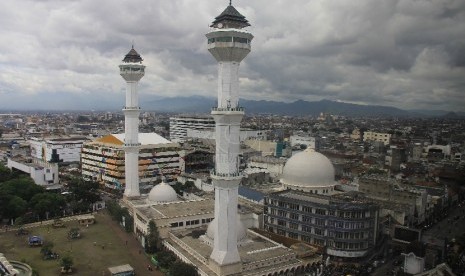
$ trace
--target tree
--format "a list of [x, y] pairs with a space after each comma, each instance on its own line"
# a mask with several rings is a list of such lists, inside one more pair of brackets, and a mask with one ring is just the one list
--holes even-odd
[[34, 195], [31, 200], [30, 203], [31, 208], [34, 210], [35, 215], [41, 217], [46, 218], [47, 213], [52, 216], [61, 215], [61, 211], [67, 206], [65, 198], [59, 194], [50, 193], [46, 192]]
[[5, 211], [8, 215], [8, 219], [9, 218], [13, 220], [21, 216], [26, 212], [27, 208], [27, 202], [21, 198], [17, 196], [13, 196], [9, 201], [7, 205], [7, 207]]
[[174, 254], [170, 251], [161, 251], [157, 253], [155, 257], [160, 267], [169, 269], [176, 260], [177, 260]]
[[69, 190], [71, 193], [72, 197], [75, 201], [79, 202], [88, 207], [86, 209], [90, 209], [92, 204], [96, 202], [101, 200], [99, 192], [99, 184], [96, 182], [83, 180], [81, 177], [74, 177], [69, 180], [68, 186], [69, 184]]
[[169, 269], [169, 275], [172, 276], [197, 276], [199, 275], [196, 268], [193, 265], [189, 264], [183, 262], [178, 260], [178, 261], [172, 263]]
[[64, 256], [61, 260], [62, 271], [66, 272], [70, 272], [73, 265], [73, 261], [72, 257], [68, 256]]
[[161, 247], [161, 242], [158, 229], [154, 220], [151, 220], [148, 225], [149, 229], [148, 234], [146, 238], [146, 244], [145, 248], [146, 252], [152, 254], [158, 251]]
[[46, 255], [50, 253], [50, 251], [51, 253], [54, 246], [53, 242], [49, 241], [46, 241], [42, 246], [40, 251], [42, 255]]
[[68, 237], [71, 239], [76, 239], [81, 237], [80, 230], [79, 228], [71, 228], [69, 232], [68, 233]]

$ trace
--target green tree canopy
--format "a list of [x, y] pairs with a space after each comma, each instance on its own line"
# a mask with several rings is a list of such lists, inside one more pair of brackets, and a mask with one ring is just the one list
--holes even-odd
[[7, 205], [3, 215], [11, 219], [14, 219], [18, 217], [23, 215], [26, 212], [27, 208], [27, 202], [21, 198], [17, 196], [12, 196]]
[[193, 265], [189, 264], [183, 262], [178, 260], [171, 265], [169, 269], [169, 275], [172, 276], [197, 276], [199, 275], [196, 268]]
[[30, 201], [32, 197], [36, 194], [44, 192], [46, 190], [40, 186], [35, 184], [33, 180], [29, 177], [23, 176], [16, 176], [15, 178], [11, 179], [0, 184], [0, 193], [7, 194], [19, 197], [26, 201]]
[[44, 192], [46, 193], [35, 194], [30, 201], [30, 205], [36, 215], [44, 217], [48, 211], [50, 216], [61, 215], [61, 211], [67, 206], [65, 198], [59, 194], [50, 193]]
[[156, 223], [155, 224], [154, 220], [150, 220], [149, 224], [148, 225], [149, 230], [146, 239], [146, 247], [145, 245], [146, 252], [152, 254], [158, 251], [161, 247], [161, 241]]
[[61, 260], [61, 265], [64, 269], [65, 270], [69, 270], [73, 265], [73, 261], [72, 257], [68, 256], [64, 256]]

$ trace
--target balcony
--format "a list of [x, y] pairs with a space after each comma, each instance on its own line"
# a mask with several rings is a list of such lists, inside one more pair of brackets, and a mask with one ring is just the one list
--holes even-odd
[[212, 107], [212, 111], [215, 112], [244, 112], [244, 108], [242, 107], [234, 107], [236, 108], [229, 107], [225, 108], [219, 107]]
[[243, 174], [239, 172], [229, 173], [217, 173], [215, 169], [211, 169], [213, 170], [210, 170], [210, 174], [212, 178], [230, 179], [235, 179], [244, 177], [243, 176]]

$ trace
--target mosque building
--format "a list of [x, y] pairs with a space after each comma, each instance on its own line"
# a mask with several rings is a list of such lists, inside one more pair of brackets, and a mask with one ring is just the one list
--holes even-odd
[[288, 160], [284, 167], [281, 181], [283, 190], [266, 195], [264, 209], [264, 228], [269, 232], [282, 236], [312, 244], [320, 247], [320, 252], [341, 260], [354, 260], [367, 256], [375, 247], [378, 237], [378, 231], [379, 209], [378, 205], [358, 192], [339, 193], [334, 190], [335, 182], [335, 170], [330, 160], [322, 154], [310, 149], [296, 154]]
[[[242, 176], [239, 166], [240, 121], [244, 115], [244, 109], [239, 106], [238, 79], [239, 64], [251, 50], [252, 34], [245, 30], [249, 23], [230, 3], [222, 13], [216, 17], [207, 36], [208, 42], [208, 49], [218, 63], [218, 105], [212, 109], [212, 116], [215, 121], [216, 143], [215, 168], [211, 173], [215, 194], [215, 199], [188, 199], [177, 196], [172, 187], [163, 182], [153, 187], [148, 195], [135, 196], [136, 191], [129, 189], [123, 202], [133, 216], [136, 235], [140, 238], [142, 245], [148, 230], [148, 224], [152, 220], [156, 223], [164, 246], [185, 262], [195, 266], [200, 275], [243, 275], [258, 276], [291, 275], [304, 272], [304, 263], [297, 258], [294, 251], [245, 227], [243, 219], [247, 217], [248, 208], [238, 208], [238, 189]], [[138, 143], [126, 146], [137, 149]]]

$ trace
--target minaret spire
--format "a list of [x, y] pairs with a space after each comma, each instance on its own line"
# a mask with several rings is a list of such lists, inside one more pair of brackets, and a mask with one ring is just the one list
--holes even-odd
[[134, 44], [132, 44], [132, 48], [125, 56], [120, 66], [119, 64], [120, 74], [125, 80], [127, 84], [126, 91], [126, 101], [123, 110], [125, 117], [125, 136], [124, 140], [125, 162], [125, 184], [124, 197], [136, 197], [140, 196], [139, 185], [139, 168], [138, 164], [139, 156], [139, 147], [138, 134], [140, 109], [138, 105], [138, 95], [137, 90], [139, 80], [145, 75], [145, 66], [141, 64], [143, 60], [134, 48]]
[[238, 188], [242, 178], [242, 174], [239, 168], [239, 160], [240, 142], [239, 138], [241, 121], [245, 110], [239, 106], [239, 83], [238, 74], [240, 62], [247, 56], [251, 49], [252, 34], [240, 29], [250, 25], [246, 19], [232, 5], [230, 0], [230, 4], [215, 20], [211, 26], [214, 30], [205, 35], [208, 39], [208, 49], [218, 63], [218, 99], [217, 106], [212, 108], [212, 115], [215, 121], [216, 142], [215, 163], [215, 169], [211, 174], [215, 191], [215, 219], [211, 222], [213, 227], [216, 231], [214, 235], [213, 250], [210, 256], [210, 260], [215, 266], [218, 275], [226, 275], [241, 272], [242, 266], [237, 245], [238, 234], [236, 226], [237, 222]]

